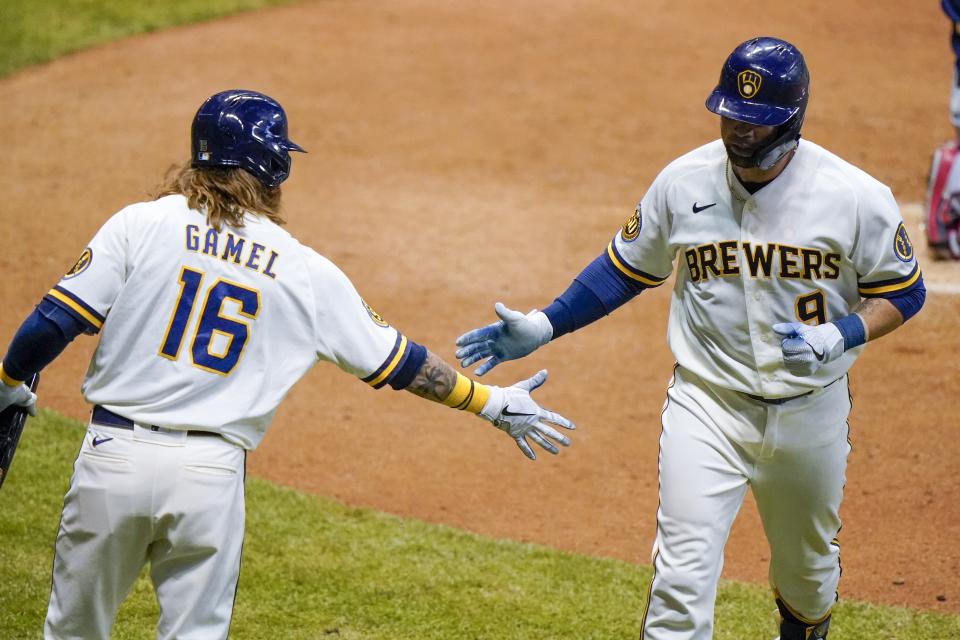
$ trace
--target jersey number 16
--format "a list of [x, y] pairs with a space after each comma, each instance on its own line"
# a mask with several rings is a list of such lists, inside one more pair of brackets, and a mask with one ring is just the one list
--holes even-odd
[[[249, 336], [249, 324], [241, 320], [225, 317], [223, 313], [223, 302], [229, 299], [238, 303], [238, 314], [253, 321], [259, 312], [260, 300], [258, 291], [220, 278], [206, 289], [204, 301], [195, 326], [190, 351], [193, 365], [203, 370], [221, 375], [228, 375], [237, 365]], [[177, 360], [203, 279], [203, 273], [184, 266], [179, 276], [180, 292], [159, 351], [160, 356], [173, 360]], [[220, 339], [215, 351], [213, 342], [219, 335]]]

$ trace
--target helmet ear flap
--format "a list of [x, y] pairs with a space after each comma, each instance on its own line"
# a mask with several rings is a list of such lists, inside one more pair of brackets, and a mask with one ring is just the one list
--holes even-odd
[[771, 168], [784, 156], [798, 147], [800, 138], [800, 131], [803, 121], [803, 112], [801, 111], [785, 124], [781, 125], [772, 141], [767, 145], [757, 151], [754, 158], [755, 166], [765, 171]]

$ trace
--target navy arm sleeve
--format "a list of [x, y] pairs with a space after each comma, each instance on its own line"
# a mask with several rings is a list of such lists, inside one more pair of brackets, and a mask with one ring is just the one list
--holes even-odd
[[905, 322], [915, 315], [922, 307], [925, 301], [926, 289], [921, 275], [913, 285], [903, 291], [899, 291], [894, 295], [883, 296], [896, 307], [901, 314]]
[[74, 338], [86, 330], [86, 326], [73, 315], [45, 298], [26, 319], [16, 333], [3, 360], [3, 371], [15, 380], [25, 380], [31, 375], [38, 372], [55, 359]]
[[955, 58], [955, 66], [958, 76], [956, 80], [960, 82], [960, 0], [941, 0], [941, 7], [946, 16], [952, 21], [951, 38], [951, 46], [953, 50]]
[[608, 254], [604, 252], [590, 263], [574, 280], [564, 293], [543, 310], [553, 327], [553, 339], [581, 328], [612, 312], [643, 291], [646, 287], [642, 284], [629, 278], [614, 266]]
[[401, 390], [408, 387], [422, 366], [427, 356], [427, 349], [409, 339], [411, 345], [403, 362], [398, 366], [393, 375], [389, 379], [388, 383], [394, 390]]

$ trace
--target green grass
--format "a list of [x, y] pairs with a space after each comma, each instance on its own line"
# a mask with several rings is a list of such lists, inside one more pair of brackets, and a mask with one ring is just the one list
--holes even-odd
[[0, 0], [0, 78], [24, 66], [44, 62], [77, 50], [132, 35], [223, 16], [241, 11], [281, 4], [288, 4], [293, 0]]
[[[569, 554], [533, 545], [488, 539], [448, 528], [345, 506], [319, 496], [307, 495], [252, 478], [247, 484], [248, 516], [242, 573], [231, 637], [239, 639], [269, 638], [562, 640], [636, 638], [650, 572], [648, 567]], [[28, 425], [8, 479], [0, 495], [0, 638], [36, 638], [41, 627], [48, 594], [53, 541], [73, 459], [82, 437], [82, 426], [46, 410]], [[960, 638], [960, 617], [845, 602], [839, 605], [831, 638], [842, 640], [927, 640]], [[772, 601], [765, 587], [724, 582], [717, 601], [717, 639], [765, 639], [773, 636]], [[158, 610], [149, 584], [143, 575], [119, 614], [113, 638], [152, 638]]]

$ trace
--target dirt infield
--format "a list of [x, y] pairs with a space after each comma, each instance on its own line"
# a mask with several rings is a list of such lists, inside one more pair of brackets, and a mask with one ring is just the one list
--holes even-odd
[[[0, 158], [5, 194], [4, 313], [0, 335], [9, 337], [33, 305], [72, 263], [106, 215], [144, 197], [170, 163], [186, 157], [190, 117], [203, 97], [227, 87], [255, 88], [275, 96], [289, 109], [293, 138], [311, 152], [296, 159], [285, 194], [291, 232], [338, 263], [378, 312], [404, 332], [452, 361], [453, 339], [463, 330], [491, 320], [496, 299], [523, 310], [547, 304], [605, 245], [660, 168], [677, 155], [718, 135], [718, 122], [702, 107], [726, 53], [741, 40], [763, 32], [792, 40], [805, 52], [812, 74], [812, 97], [804, 133], [889, 184], [901, 202], [921, 201], [930, 151], [951, 133], [945, 110], [950, 77], [949, 26], [934, 1], [905, 13], [901, 3], [851, 0], [768, 3], [760, 16], [753, 1], [727, 0], [721, 13], [707, 0], [571, 0], [455, 3], [435, 0], [331, 2], [298, 5], [150, 35], [74, 55], [2, 80], [5, 149]], [[263, 446], [249, 459], [257, 475], [345, 501], [493, 535], [643, 563], [649, 562], [656, 506], [658, 418], [673, 361], [665, 343], [669, 285], [647, 293], [606, 320], [488, 375], [492, 383], [506, 384], [546, 366], [552, 377], [538, 398], [579, 421], [571, 450], [530, 463], [499, 433], [473, 418], [390, 391], [375, 392], [328, 366], [317, 367], [291, 394]], [[925, 310], [906, 328], [870, 346], [853, 371], [852, 453], [843, 515], [841, 596], [960, 613], [960, 475], [957, 408], [959, 296], [931, 292]], [[77, 389], [95, 340], [81, 338], [46, 374], [40, 402], [81, 419], [87, 410]], [[755, 509], [747, 503], [730, 536], [724, 577], [763, 582], [768, 558]], [[960, 270], [937, 264], [927, 281], [960, 283]]]

